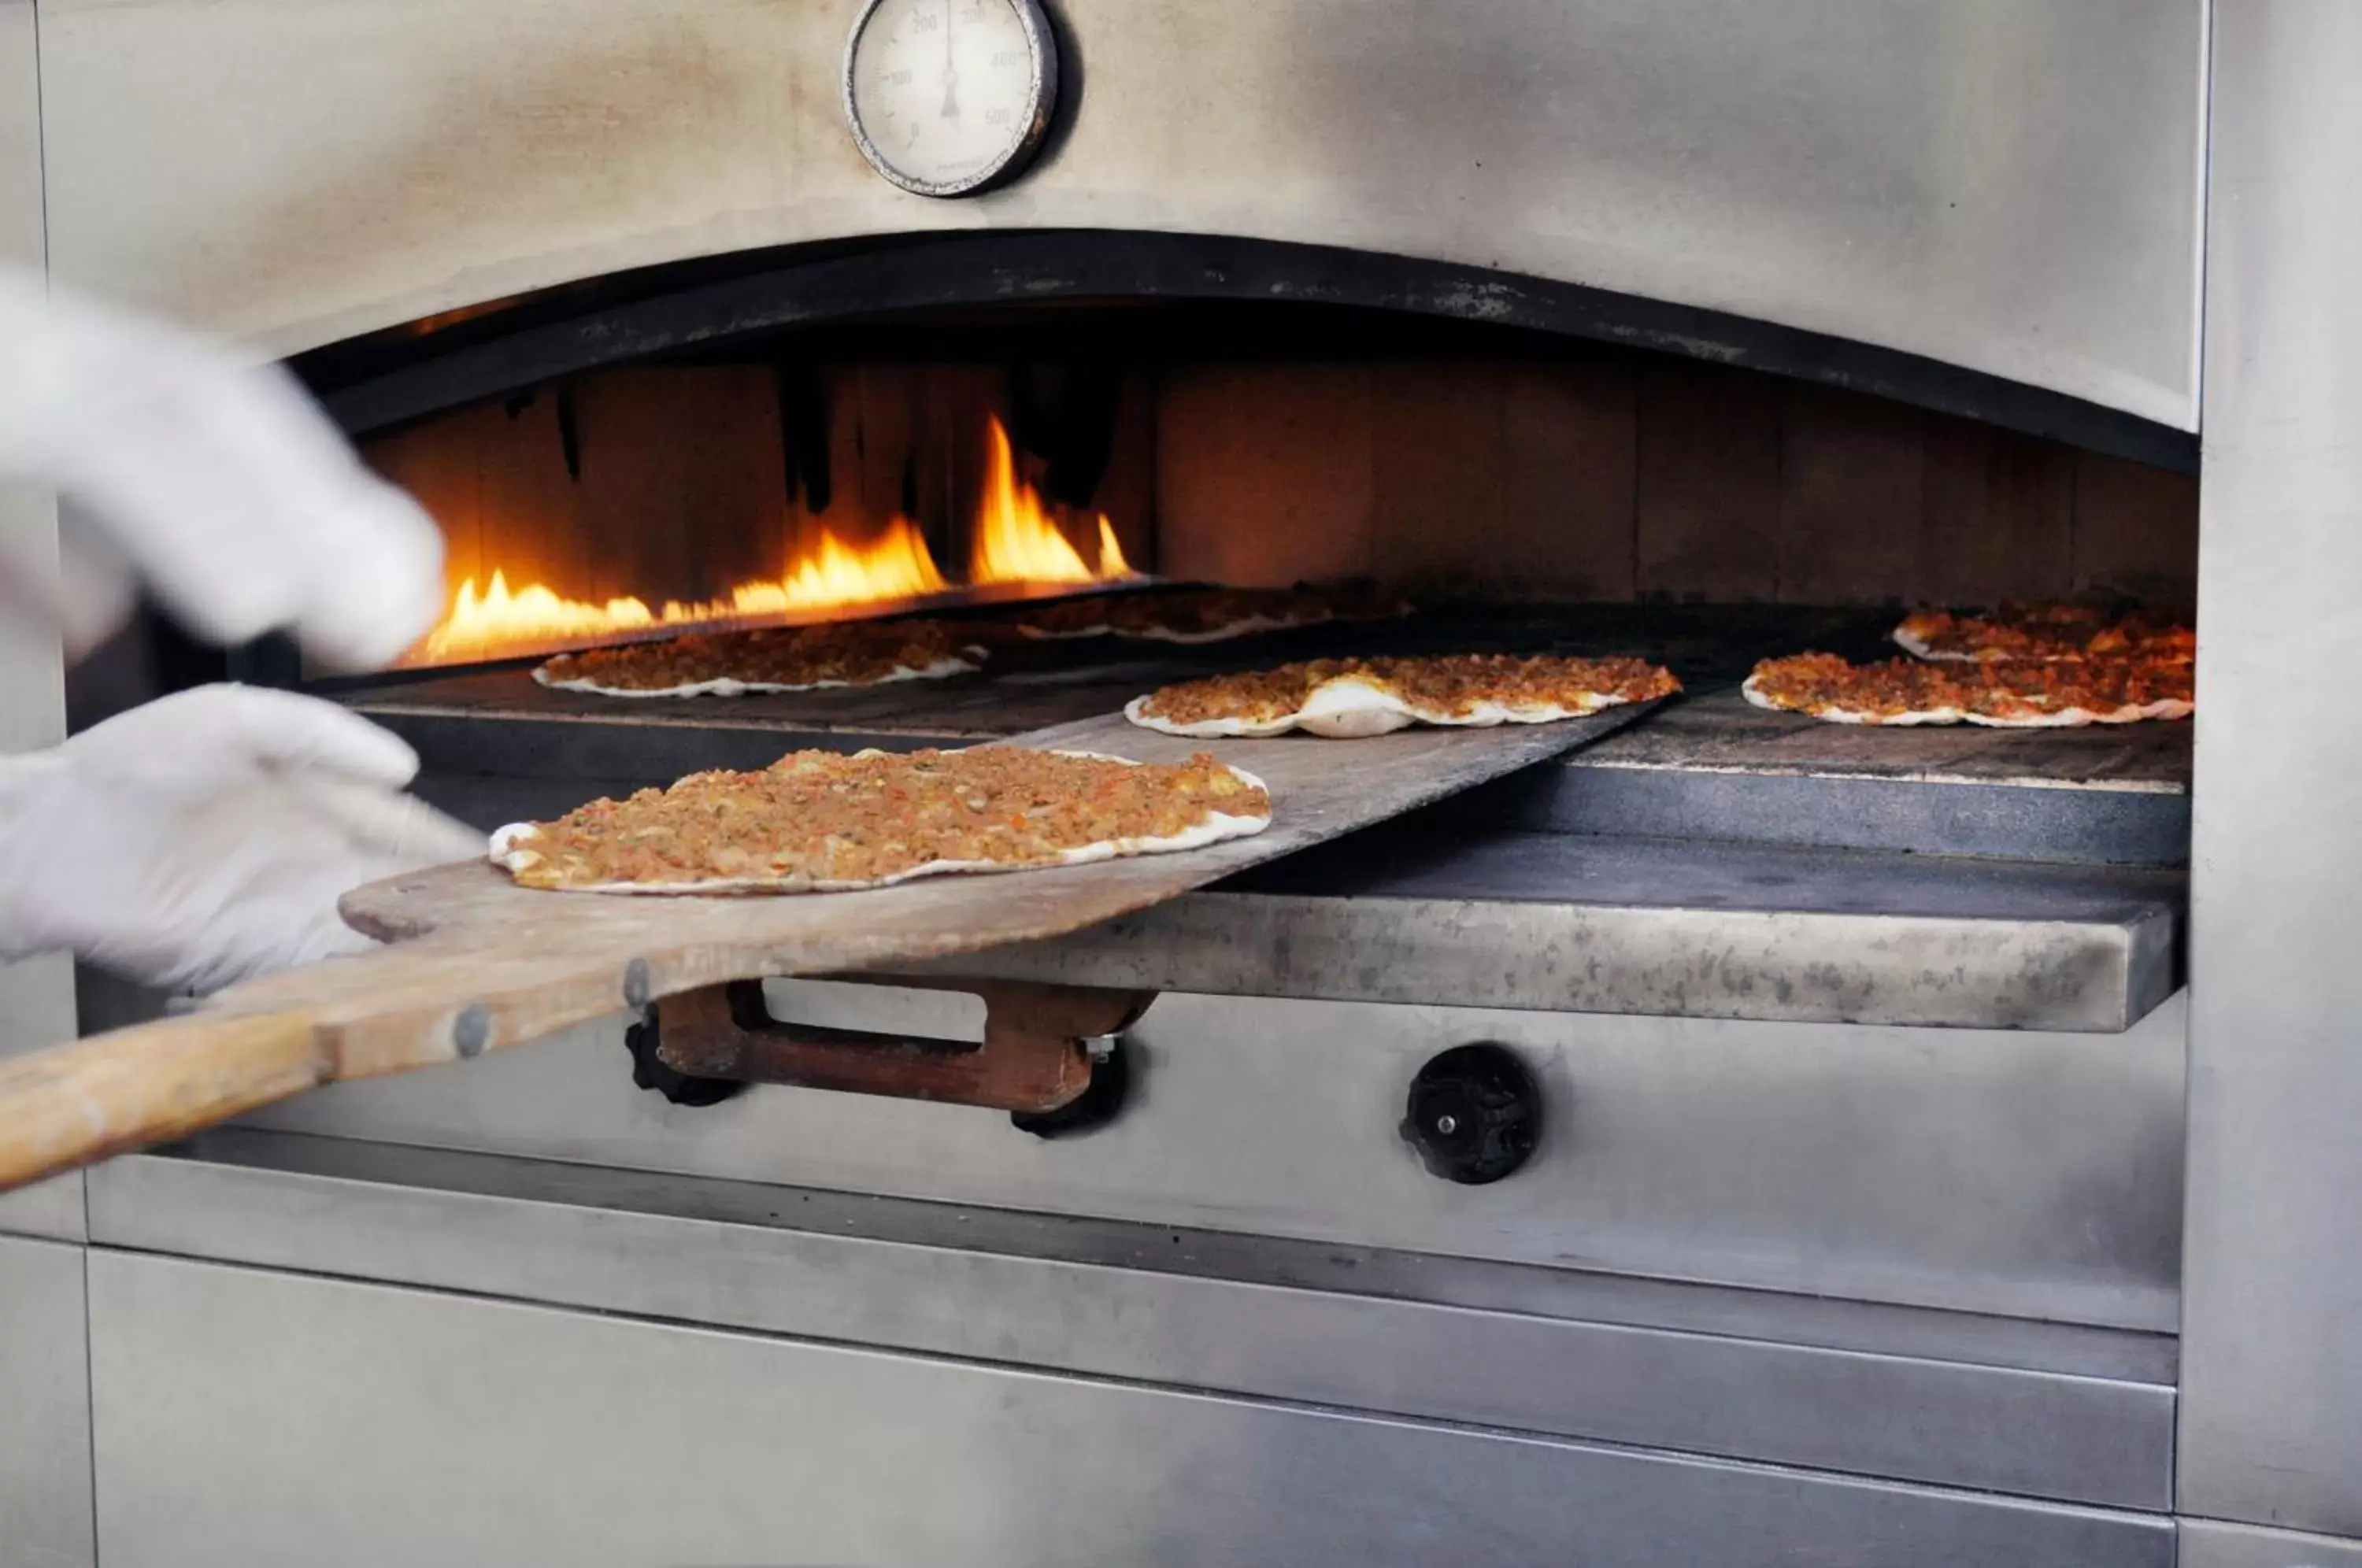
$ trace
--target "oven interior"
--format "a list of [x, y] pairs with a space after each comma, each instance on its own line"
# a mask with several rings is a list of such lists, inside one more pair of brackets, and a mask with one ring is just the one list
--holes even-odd
[[[2196, 477], [2099, 448], [1842, 386], [1586, 337], [1404, 310], [1264, 299], [1087, 298], [856, 311], [768, 330], [697, 332], [661, 351], [521, 381], [359, 431], [365, 459], [420, 500], [447, 533], [451, 616], [393, 669], [329, 678], [271, 646], [241, 651], [232, 673], [328, 693], [403, 734], [422, 754], [421, 794], [484, 829], [716, 767], [760, 767], [789, 749], [971, 745], [1106, 712], [1166, 681], [1332, 653], [1501, 650], [1640, 654], [1672, 668], [1685, 695], [1560, 758], [1217, 890], [1318, 903], [1341, 973], [1345, 926], [1410, 927], [1444, 906], [1706, 917], [1746, 934], [1705, 996], [1675, 976], [1593, 988], [1462, 983], [1449, 965], [1423, 1000], [1750, 1018], [2125, 1029], [2178, 986], [2191, 810], [2191, 724], [2158, 723], [2049, 731], [1849, 728], [1750, 708], [1737, 689], [1757, 658], [1813, 648], [1876, 659], [1903, 609], [2084, 598], [2187, 612], [2195, 591]], [[1097, 638], [1047, 645], [965, 678], [845, 690], [625, 701], [541, 688], [529, 672], [546, 650], [724, 626], [905, 614], [1005, 618], [1014, 602], [1196, 582], [1260, 587], [1363, 579], [1418, 605], [1417, 616], [1186, 646]], [[1947, 988], [1923, 954], [1864, 976], [1772, 950], [1795, 918], [1820, 922], [1840, 967], [1886, 926], [1971, 949], [1972, 983]], [[466, 323], [420, 326], [299, 362], [337, 407], [335, 376], [446, 359]], [[1199, 983], [1364, 999], [1333, 974], [1200, 963]], [[1104, 958], [1011, 953], [1003, 966], [1058, 981], [1103, 977]], [[85, 975], [84, 1015], [103, 1022], [153, 1010]], [[1155, 936], [1178, 953], [1208, 944], [1177, 908]]]
[[[789, 748], [973, 745], [1103, 712], [1167, 680], [1330, 653], [1495, 649], [1643, 654], [1672, 668], [1687, 694], [1562, 759], [1244, 879], [1246, 889], [1381, 900], [1390, 895], [1981, 921], [1983, 929], [2092, 921], [2141, 931], [2103, 1026], [2125, 1028], [2172, 988], [2190, 816], [2191, 725], [2168, 723], [2051, 731], [1848, 728], [1750, 708], [1736, 689], [1757, 658], [1811, 648], [1878, 658], [1902, 609], [2086, 598], [2188, 612], [2195, 588], [2195, 477], [1980, 420], [1826, 384], [1558, 335], [1396, 312], [1279, 302], [1093, 300], [894, 313], [718, 339], [622, 366], [583, 370], [420, 416], [362, 438], [367, 459], [417, 497], [447, 530], [454, 616], [395, 670], [309, 682], [399, 731], [422, 751], [425, 794], [477, 826], [546, 814], [707, 767], [760, 767]], [[845, 690], [631, 701], [545, 690], [527, 672], [544, 651], [679, 629], [910, 613], [994, 618], [1013, 600], [1188, 583], [1264, 586], [1368, 579], [1421, 609], [1401, 623], [1325, 626], [1190, 646], [1099, 638], [1055, 645], [972, 677]], [[1996, 1000], [1939, 1022], [2040, 1023]]]

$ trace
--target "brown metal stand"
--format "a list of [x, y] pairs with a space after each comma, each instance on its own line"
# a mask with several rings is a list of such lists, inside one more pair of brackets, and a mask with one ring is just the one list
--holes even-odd
[[660, 1027], [656, 1055], [664, 1065], [695, 1078], [780, 1084], [1035, 1113], [1054, 1110], [1072, 1102], [1089, 1087], [1094, 1068], [1087, 1042], [1119, 1032], [1138, 1020], [1156, 993], [1002, 982], [842, 977], [855, 983], [968, 992], [984, 999], [988, 1017], [982, 1044], [795, 1024], [769, 1017], [759, 981], [739, 982], [681, 993], [657, 1003]]

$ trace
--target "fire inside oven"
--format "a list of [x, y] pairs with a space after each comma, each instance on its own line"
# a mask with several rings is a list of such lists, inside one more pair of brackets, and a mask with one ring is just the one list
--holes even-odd
[[[435, 401], [363, 431], [364, 456], [433, 513], [449, 540], [448, 613], [393, 671], [325, 685], [419, 745], [428, 797], [487, 827], [717, 767], [760, 767], [792, 747], [968, 745], [1115, 712], [1146, 690], [1195, 676], [1331, 655], [1502, 651], [1637, 655], [1672, 668], [1686, 693], [1616, 734], [1451, 809], [1481, 827], [2154, 867], [2187, 860], [2190, 725], [2166, 722], [2052, 731], [1857, 729], [1750, 708], [1738, 688], [1758, 660], [1812, 650], [1878, 660], [1906, 609], [2076, 602], [2186, 617], [2195, 596], [2196, 481], [2101, 419], [2093, 440], [1995, 396], [2007, 425], [1884, 394], [1564, 332], [1297, 297], [1274, 287], [1258, 298], [1090, 297], [817, 312], [793, 326], [676, 333], [685, 343]], [[545, 655], [689, 631], [915, 615], [970, 627], [995, 650], [981, 672], [855, 689], [635, 701], [548, 689], [529, 678]], [[1265, 590], [1340, 584], [1418, 611], [1197, 643], [1116, 635], [1034, 643], [989, 635], [1045, 598], [1164, 592], [1189, 584]], [[1652, 878], [1640, 894], [1679, 900], [1694, 891]]]
[[[449, 606], [444, 620], [401, 663], [407, 668], [476, 662], [689, 629], [808, 622], [992, 602], [1139, 580], [1123, 541], [1141, 550], [1151, 525], [1145, 454], [1132, 447], [1109, 483], [1121, 389], [1098, 386], [1079, 417], [1088, 448], [1062, 462], [1015, 446], [1004, 379], [985, 367], [837, 365], [807, 367], [659, 367], [611, 372], [431, 422], [370, 445], [370, 460], [427, 503], [443, 525], [449, 551]], [[1021, 428], [1063, 458], [1075, 445], [1055, 411]]]
[[1273, 587], [1308, 579], [1369, 576], [1403, 591], [1583, 602], [1902, 606], [2123, 597], [2184, 611], [2194, 589], [2193, 479], [1867, 395], [1521, 334], [1450, 331], [1383, 315], [1253, 307], [1152, 311], [1109, 306], [1043, 321], [916, 318], [718, 359], [599, 370], [425, 417], [363, 440], [368, 460], [425, 503], [447, 536], [449, 609], [403, 667], [462, 665], [695, 625], [812, 621], [1055, 593], [1155, 577]]

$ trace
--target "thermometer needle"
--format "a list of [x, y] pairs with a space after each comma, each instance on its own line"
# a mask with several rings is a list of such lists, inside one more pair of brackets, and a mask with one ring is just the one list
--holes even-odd
[[957, 118], [960, 113], [955, 95], [956, 76], [952, 35], [955, 0], [944, 0], [945, 67], [944, 74], [944, 96], [942, 116], [947, 118]]

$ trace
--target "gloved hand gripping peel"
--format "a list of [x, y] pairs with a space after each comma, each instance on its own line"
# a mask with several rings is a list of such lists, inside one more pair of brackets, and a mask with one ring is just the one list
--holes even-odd
[[280, 691], [220, 685], [181, 693], [114, 718], [50, 751], [0, 759], [0, 959], [62, 948], [138, 981], [165, 988], [207, 992], [244, 978], [370, 944], [339, 920], [336, 900], [349, 889], [420, 867], [480, 856], [480, 837], [403, 793], [418, 760], [402, 740], [330, 702]]

